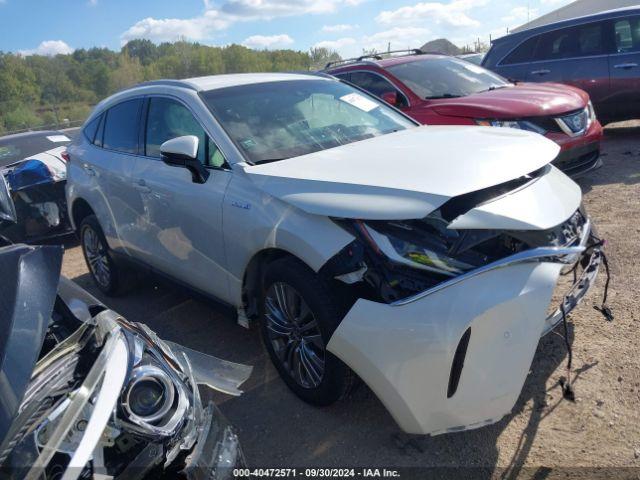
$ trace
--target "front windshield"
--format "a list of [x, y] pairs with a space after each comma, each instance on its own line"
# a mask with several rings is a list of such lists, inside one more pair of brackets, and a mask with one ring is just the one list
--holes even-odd
[[448, 57], [432, 57], [387, 67], [390, 72], [415, 92], [415, 94], [424, 99], [449, 98], [461, 97], [489, 90], [506, 87], [511, 85], [506, 79], [482, 67], [460, 59]]
[[414, 123], [381, 102], [343, 83], [324, 79], [305, 79], [254, 84], [211, 90], [202, 94], [203, 99], [222, 126], [250, 162], [257, 163], [274, 161], [307, 154], [413, 127]]

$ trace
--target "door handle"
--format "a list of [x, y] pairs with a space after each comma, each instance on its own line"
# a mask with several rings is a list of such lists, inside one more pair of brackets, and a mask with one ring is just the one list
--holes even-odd
[[620, 64], [614, 65], [614, 68], [619, 69], [629, 69], [638, 67], [638, 64], [636, 63], [624, 63]]
[[91, 176], [95, 176], [96, 174], [95, 170], [86, 163], [84, 163], [83, 166], [83, 168], [87, 174], [87, 175]]
[[134, 183], [134, 187], [139, 191], [143, 193], [149, 193], [151, 192], [151, 188], [147, 186], [146, 182], [144, 179], [140, 179], [135, 182]]
[[551, 73], [551, 71], [547, 69], [541, 69], [539, 70], [535, 70], [530, 73], [533, 75], [538, 75], [542, 76]]

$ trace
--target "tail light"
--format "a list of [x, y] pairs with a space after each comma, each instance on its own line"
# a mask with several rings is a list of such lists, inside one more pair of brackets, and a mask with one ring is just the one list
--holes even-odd
[[68, 152], [67, 151], [63, 151], [61, 154], [62, 159], [66, 162], [70, 162], [71, 160], [71, 158]]

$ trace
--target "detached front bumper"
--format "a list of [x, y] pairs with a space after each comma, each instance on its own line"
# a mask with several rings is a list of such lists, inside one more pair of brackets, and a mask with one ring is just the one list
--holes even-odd
[[408, 433], [433, 435], [477, 428], [496, 422], [511, 411], [522, 389], [541, 335], [549, 331], [562, 318], [555, 313], [545, 320], [546, 314], [562, 273], [570, 269], [577, 262], [584, 262], [584, 272], [569, 290], [565, 304], [567, 314], [584, 297], [596, 277], [601, 258], [599, 250], [585, 248], [590, 234], [588, 224], [579, 247], [536, 249], [521, 253], [453, 279], [415, 296], [392, 304], [383, 304], [361, 299], [355, 303], [331, 338], [328, 349], [353, 369], [377, 395], [403, 430]]

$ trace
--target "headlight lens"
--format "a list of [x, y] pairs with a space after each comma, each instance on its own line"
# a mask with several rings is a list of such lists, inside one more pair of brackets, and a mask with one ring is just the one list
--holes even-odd
[[144, 326], [137, 324], [123, 323], [128, 329], [133, 348], [133, 367], [121, 396], [121, 406], [124, 414], [121, 419], [129, 429], [146, 436], [167, 437], [174, 435], [187, 420], [189, 409], [194, 407], [194, 393], [191, 389], [198, 388], [187, 381], [188, 375], [177, 361], [171, 351]]
[[450, 253], [452, 245], [459, 241], [459, 233], [446, 228], [447, 222], [443, 219], [435, 217], [429, 217], [418, 222], [402, 222], [398, 221], [388, 222], [358, 222], [360, 228], [366, 230], [366, 238], [373, 243], [376, 249], [392, 261], [415, 268], [428, 271], [448, 277], [454, 277], [474, 268], [486, 261], [486, 256], [470, 252], [454, 257]]
[[133, 371], [126, 392], [124, 406], [130, 415], [134, 415], [140, 419], [147, 422], [153, 422], [160, 419], [169, 412], [173, 404], [175, 393], [175, 388], [173, 382], [166, 373], [159, 368], [149, 365], [146, 365], [135, 368]]
[[523, 120], [514, 120], [478, 119], [476, 121], [477, 125], [482, 126], [487, 126], [507, 128], [512, 128], [525, 130], [544, 135], [547, 131], [545, 129], [529, 121]]

